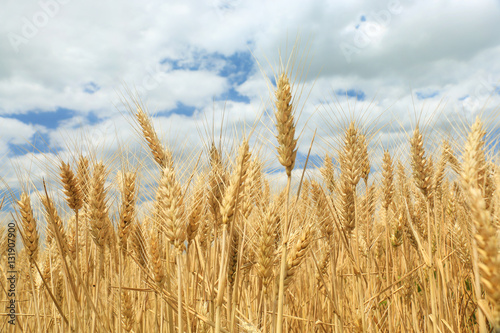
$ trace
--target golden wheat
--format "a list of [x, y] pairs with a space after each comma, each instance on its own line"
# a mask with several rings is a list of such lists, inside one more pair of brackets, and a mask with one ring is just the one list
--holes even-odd
[[[360, 122], [346, 121], [338, 147], [314, 156], [324, 156], [320, 168], [308, 167], [302, 178], [295, 179], [294, 165], [304, 162], [297, 157], [296, 102], [288, 73], [279, 73], [273, 93], [278, 145], [278, 160], [269, 160], [257, 135], [227, 144], [207, 142], [205, 151], [192, 153], [200, 162], [176, 160], [153, 129], [153, 119], [140, 107], [135, 114], [141, 134], [160, 169], [152, 172], [149, 163], [141, 160], [135, 167], [124, 153], [120, 169], [113, 159], [96, 163], [97, 154], [66, 156], [69, 161], [77, 161], [73, 170], [69, 163], [58, 161], [48, 190], [21, 193], [13, 200], [16, 213], [4, 215], [17, 223], [22, 239], [17, 248], [17, 327], [2, 326], [1, 332], [116, 332], [454, 332], [486, 332], [500, 329], [500, 169], [488, 137], [489, 129], [478, 119], [458, 141], [442, 142], [436, 152], [428, 147], [420, 127], [415, 128], [410, 140], [391, 152], [373, 147]], [[16, 231], [6, 227], [1, 230], [1, 258], [7, 263]], [[8, 293], [1, 293], [0, 302], [8, 304]], [[10, 274], [2, 265], [0, 278]], [[281, 175], [273, 175], [276, 164]]]

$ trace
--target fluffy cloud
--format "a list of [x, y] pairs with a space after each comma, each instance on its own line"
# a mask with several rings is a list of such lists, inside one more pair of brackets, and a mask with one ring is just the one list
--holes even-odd
[[[214, 119], [221, 121], [224, 108], [229, 131], [228, 137], [232, 136], [243, 120], [251, 123], [270, 105], [267, 76], [271, 79], [278, 63], [278, 50], [286, 58], [293, 48], [296, 36], [300, 35], [300, 51], [295, 61], [294, 73], [303, 86], [300, 108], [302, 112], [297, 128], [302, 131], [299, 153], [306, 154], [314, 129], [319, 128], [320, 137], [314, 154], [322, 155], [338, 142], [338, 125], [353, 116], [376, 127], [373, 146], [391, 146], [391, 140], [403, 141], [405, 134], [398, 133], [414, 126], [419, 116], [423, 122], [439, 118], [470, 122], [490, 97], [486, 111], [497, 124], [492, 110], [499, 105], [500, 58], [500, 4], [493, 0], [459, 1], [359, 1], [349, 2], [318, 0], [305, 2], [220, 0], [206, 1], [111, 1], [41, 0], [33, 3], [8, 0], [2, 4], [0, 36], [0, 154], [28, 163], [28, 158], [12, 148], [40, 135], [61, 155], [77, 146], [81, 151], [94, 145], [106, 146], [106, 153], [113, 154], [124, 146], [140, 148], [140, 140], [123, 114], [127, 112], [122, 102], [129, 98], [128, 92], [137, 93], [152, 112], [158, 114], [157, 125], [166, 140], [194, 149], [202, 146], [197, 133], [204, 133], [215, 109]], [[262, 125], [255, 136], [272, 151], [273, 134]], [[47, 123], [48, 114], [62, 114], [50, 127]], [[265, 114], [260, 120], [267, 125], [272, 118]], [[275, 165], [273, 153], [268, 153], [269, 165]], [[445, 120], [435, 122], [444, 127]]]

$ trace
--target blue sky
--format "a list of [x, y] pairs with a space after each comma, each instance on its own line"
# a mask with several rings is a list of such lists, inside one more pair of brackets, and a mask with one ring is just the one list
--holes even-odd
[[48, 129], [56, 129], [62, 121], [72, 118], [75, 114], [75, 111], [73, 110], [61, 108], [57, 108], [57, 109], [53, 111], [39, 110], [29, 110], [24, 113], [15, 113], [6, 115], [6, 117], [16, 119], [24, 123], [31, 125], [39, 125], [43, 126]]
[[[123, 95], [127, 96], [127, 89], [137, 92], [149, 111], [157, 115], [156, 123], [164, 139], [201, 147], [198, 132], [206, 119], [212, 119], [213, 112], [225, 109], [227, 124], [250, 123], [270, 105], [267, 75], [271, 80], [281, 52], [286, 59], [296, 39], [300, 36], [299, 52], [294, 73], [299, 78], [294, 92], [304, 91], [299, 103], [302, 113], [298, 125], [303, 143], [299, 148], [299, 156], [306, 157], [313, 131], [318, 128], [322, 136], [313, 155], [316, 160], [338, 139], [337, 122], [350, 113], [369, 124], [389, 123], [406, 130], [415, 124], [415, 109], [422, 113], [422, 119], [432, 119], [438, 110], [446, 119], [460, 119], [469, 122], [482, 111], [489, 115], [489, 125], [496, 127], [495, 106], [500, 105], [500, 19], [500, 2], [493, 0], [467, 0], [453, 3], [443, 0], [358, 1], [354, 2], [318, 0], [308, 1], [244, 1], [240, 0], [186, 1], [107, 1], [45, 0], [30, 2], [7, 0], [2, 6], [0, 20], [0, 156], [19, 165], [30, 165], [34, 154], [53, 152], [63, 155], [68, 153], [68, 141], [78, 145], [80, 135], [86, 136], [85, 144], [103, 144], [110, 154], [119, 149], [119, 144], [139, 141], [123, 112]], [[393, 125], [380, 130], [376, 145], [395, 146], [387, 140], [395, 137]], [[266, 133], [263, 142], [272, 143], [272, 133]]]

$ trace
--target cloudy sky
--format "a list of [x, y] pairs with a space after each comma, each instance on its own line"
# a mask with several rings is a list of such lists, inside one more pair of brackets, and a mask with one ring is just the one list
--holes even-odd
[[[245, 121], [251, 124], [257, 116], [270, 107], [266, 75], [271, 77], [281, 54], [287, 59], [296, 40], [300, 39], [295, 65], [302, 112], [298, 127], [302, 130], [300, 156], [306, 155], [315, 128], [322, 134], [312, 155], [322, 156], [336, 136], [336, 127], [347, 113], [362, 119], [367, 123], [392, 124], [380, 127], [373, 142], [382, 146], [394, 138], [402, 140], [397, 132], [411, 129], [417, 118], [430, 119], [439, 112], [441, 119], [470, 122], [481, 112], [494, 112], [500, 103], [500, 0], [491, 0], [307, 1], [274, 1], [210, 0], [206, 1], [58, 0], [23, 1], [3, 0], [0, 15], [0, 152], [4, 177], [20, 166], [35, 172], [32, 166], [39, 156], [63, 155], [78, 145], [102, 144], [111, 152], [140, 141], [126, 116], [123, 99], [129, 99], [129, 91], [137, 92], [150, 112], [157, 114], [156, 124], [165, 140], [191, 147], [200, 145], [199, 132], [206, 120], [218, 122], [223, 108], [228, 124]], [[445, 121], [435, 121], [433, 129], [446, 129]], [[496, 127], [494, 117], [489, 117], [491, 125]]]

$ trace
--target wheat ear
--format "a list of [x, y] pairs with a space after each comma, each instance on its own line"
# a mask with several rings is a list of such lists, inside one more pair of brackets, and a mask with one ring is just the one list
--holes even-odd
[[275, 260], [275, 239], [279, 221], [279, 212], [280, 206], [277, 201], [268, 207], [264, 215], [257, 250], [257, 273], [262, 281], [264, 296], [269, 294], [270, 285], [273, 277], [273, 268]]
[[247, 140], [244, 140], [238, 151], [237, 163], [234, 171], [231, 176], [229, 186], [226, 190], [221, 206], [222, 224], [227, 226], [230, 225], [233, 220], [236, 209], [236, 205], [238, 202], [242, 192], [244, 191], [245, 182], [250, 159], [249, 145]]
[[75, 212], [81, 208], [83, 203], [81, 190], [80, 189], [80, 185], [69, 165], [62, 161], [60, 169], [61, 170], [60, 174], [64, 187], [64, 192], [67, 198], [66, 199], [69, 207]]
[[424, 196], [428, 197], [429, 193], [431, 189], [431, 175], [429, 172], [429, 161], [425, 157], [425, 153], [423, 137], [420, 131], [418, 125], [414, 131], [413, 136], [410, 141], [411, 147], [411, 159], [413, 171], [414, 180], [416, 185], [424, 195]]
[[313, 239], [312, 230], [310, 226], [306, 226], [294, 246], [293, 246], [287, 261], [287, 266], [285, 282], [285, 287], [287, 287], [292, 281], [297, 272], [299, 266], [304, 260], [308, 249]]
[[320, 170], [323, 180], [326, 185], [327, 189], [329, 190], [330, 194], [332, 194], [336, 192], [336, 188], [334, 172], [334, 168], [331, 157], [327, 154], [326, 155], [324, 159], [323, 166]]
[[357, 127], [354, 122], [350, 122], [349, 126], [344, 133], [343, 145], [339, 152], [339, 160], [341, 172], [340, 179], [340, 190], [341, 212], [343, 226], [347, 235], [350, 235], [356, 226], [356, 187], [364, 172], [363, 169], [366, 168], [362, 152], [364, 147]]
[[223, 196], [224, 196], [227, 178], [226, 171], [223, 164], [221, 155], [219, 151], [213, 142], [212, 143], [209, 153], [209, 157], [211, 169], [209, 174], [208, 187], [208, 194], [207, 203], [213, 218], [214, 226], [218, 224], [220, 220], [220, 209]]
[[361, 178], [364, 179], [365, 183], [366, 184], [368, 180], [368, 177], [370, 173], [371, 169], [368, 153], [368, 145], [366, 137], [363, 133], [359, 137], [359, 142], [358, 144], [360, 152], [361, 172]]
[[92, 179], [90, 201], [90, 211], [91, 235], [100, 252], [101, 260], [104, 253], [104, 248], [105, 242], [108, 237], [107, 232], [108, 230], [106, 221], [107, 217], [106, 192], [105, 187], [106, 176], [104, 164], [100, 162], [95, 165]]
[[172, 156], [169, 150], [165, 149], [161, 143], [154, 128], [150, 117], [140, 108], [137, 108], [136, 117], [142, 130], [143, 135], [152, 153], [155, 160], [159, 165], [162, 169], [166, 167], [172, 167]]
[[64, 229], [63, 222], [58, 213], [56, 209], [52, 199], [46, 196], [41, 196], [42, 203], [45, 208], [45, 214], [48, 226], [47, 233], [47, 241], [50, 242], [55, 236], [55, 229], [56, 227], [61, 236], [63, 254], [62, 252], [61, 255], [64, 256], [67, 248], [66, 243], [66, 233]]
[[281, 73], [277, 81], [277, 88], [275, 94], [276, 99], [275, 102], [276, 109], [275, 113], [276, 121], [276, 125], [278, 132], [277, 138], [278, 142], [278, 155], [280, 163], [285, 167], [287, 175], [290, 176], [295, 164], [297, 150], [296, 148], [297, 140], [295, 137], [295, 132], [294, 113], [290, 83], [290, 81], [286, 73]]
[[121, 321], [121, 325], [122, 327], [126, 332], [130, 332], [133, 328], [134, 322], [134, 314], [135, 316], [132, 298], [129, 291], [123, 291], [122, 293], [121, 314], [122, 316]]
[[23, 192], [18, 203], [20, 209], [21, 217], [21, 223], [23, 231], [23, 240], [29, 256], [31, 259], [36, 261], [38, 257], [39, 243], [39, 235], [36, 226], [36, 221], [33, 216], [33, 212], [29, 195], [27, 193]]
[[385, 150], [383, 157], [382, 189], [383, 193], [382, 207], [387, 210], [392, 202], [392, 199], [394, 194], [393, 173], [393, 169], [392, 160], [389, 152]]
[[183, 202], [183, 197], [180, 183], [177, 181], [174, 169], [170, 167], [166, 167], [163, 171], [157, 194], [157, 212], [161, 226], [171, 244], [175, 246], [178, 250], [182, 252], [184, 245], [184, 241], [186, 238], [186, 226], [184, 222], [185, 208]]
[[484, 152], [484, 137], [486, 133], [483, 128], [482, 123], [478, 117], [472, 126], [464, 148], [462, 170], [462, 183], [465, 189], [476, 187], [483, 189], [485, 183], [486, 164], [486, 160]]
[[312, 188], [311, 190], [312, 194], [312, 198], [315, 204], [315, 209], [316, 215], [318, 219], [318, 224], [324, 236], [328, 242], [330, 241], [334, 231], [334, 223], [329, 212], [328, 207], [327, 199], [323, 190], [317, 182], [313, 181], [311, 182]]
[[161, 260], [158, 233], [156, 230], [153, 230], [150, 243], [150, 254], [153, 271], [154, 280], [157, 284], [161, 291], [163, 283], [165, 279], [165, 275], [163, 267]]
[[120, 190], [121, 188], [122, 201], [120, 211], [120, 217], [118, 229], [120, 245], [125, 254], [127, 247], [127, 240], [130, 233], [130, 229], [135, 217], [136, 186], [136, 173], [127, 172], [122, 174]]

